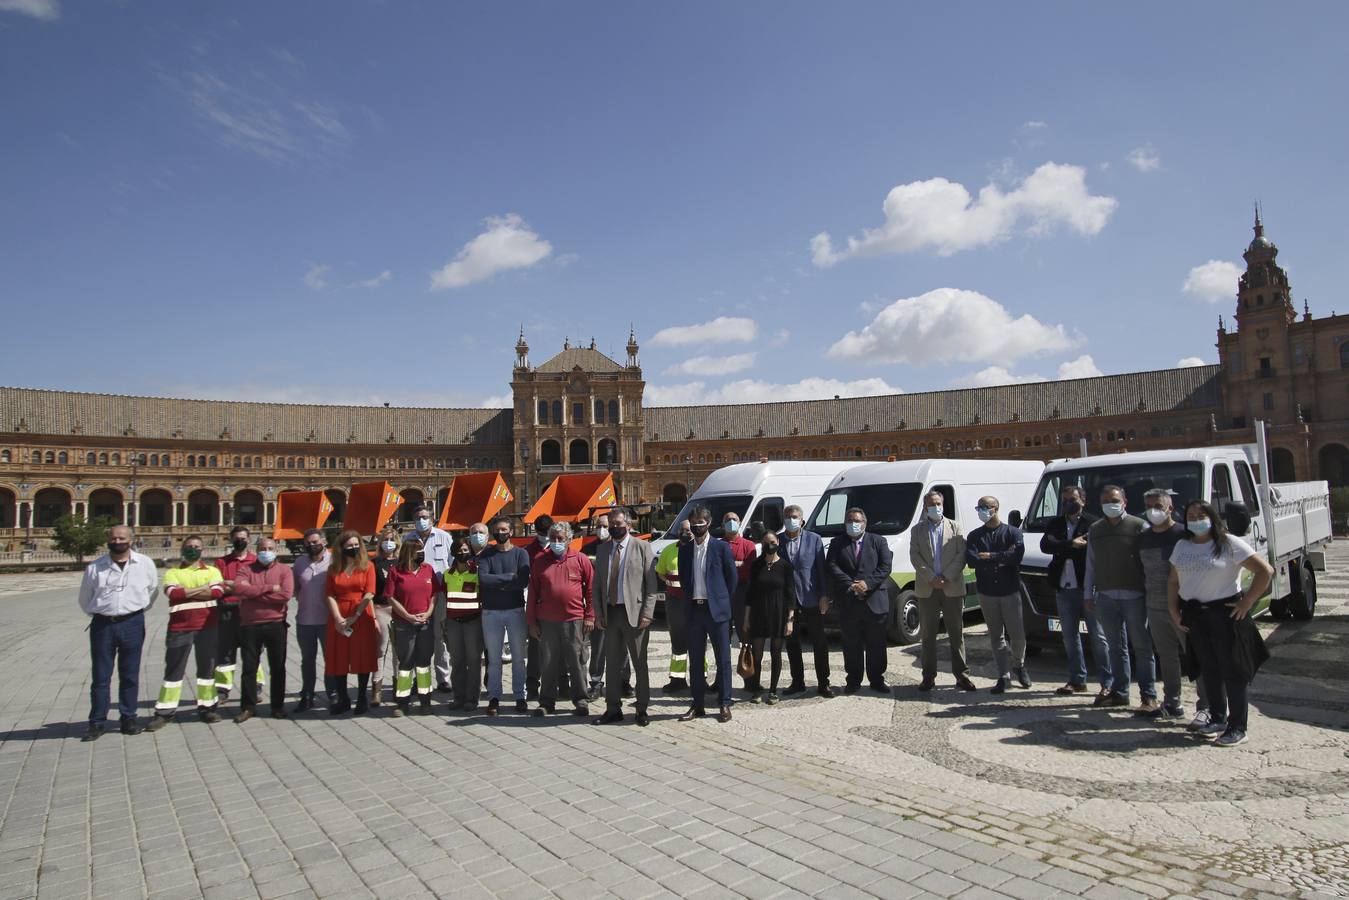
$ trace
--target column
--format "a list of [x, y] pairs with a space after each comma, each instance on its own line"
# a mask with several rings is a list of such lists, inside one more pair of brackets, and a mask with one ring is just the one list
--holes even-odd
[[223, 499], [218, 500], [218, 526], [223, 527], [226, 523], [226, 505]]
[[624, 399], [621, 390], [618, 395], [618, 424], [620, 425], [624, 424]]
[[541, 424], [538, 415], [538, 395], [535, 391], [531, 396], [532, 418], [534, 426], [538, 426]]

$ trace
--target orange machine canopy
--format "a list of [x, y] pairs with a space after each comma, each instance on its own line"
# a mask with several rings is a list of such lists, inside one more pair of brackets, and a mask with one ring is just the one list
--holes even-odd
[[303, 538], [305, 531], [312, 528], [322, 528], [334, 508], [332, 502], [323, 491], [313, 491], [299, 492], [289, 491], [280, 494], [278, 500], [278, 512], [273, 534], [274, 540], [299, 539]]
[[490, 471], [464, 474], [453, 477], [437, 526], [444, 530], [466, 530], [476, 523], [487, 521], [514, 499], [500, 471]]
[[612, 507], [616, 499], [611, 472], [565, 474], [557, 476], [523, 518], [524, 522], [531, 523], [541, 515], [549, 515], [553, 520], [571, 523], [581, 522], [590, 518], [592, 509]]
[[402, 503], [404, 499], [396, 489], [386, 481], [353, 484], [343, 524], [344, 529], [354, 530], [364, 535], [375, 535], [382, 529]]

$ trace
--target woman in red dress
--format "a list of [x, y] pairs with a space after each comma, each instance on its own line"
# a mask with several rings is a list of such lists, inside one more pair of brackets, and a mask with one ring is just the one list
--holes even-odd
[[331, 715], [340, 715], [352, 709], [346, 676], [351, 673], [358, 674], [358, 698], [354, 711], [360, 715], [368, 710], [368, 687], [370, 676], [376, 669], [378, 660], [378, 631], [372, 607], [376, 584], [376, 569], [369, 559], [360, 533], [348, 529], [339, 536], [327, 577], [326, 594], [330, 612], [325, 648], [325, 676], [331, 676], [336, 700], [329, 710]]

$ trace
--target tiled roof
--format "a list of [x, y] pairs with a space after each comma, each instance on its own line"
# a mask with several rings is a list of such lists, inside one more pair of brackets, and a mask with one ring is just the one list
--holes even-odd
[[690, 432], [699, 440], [718, 440], [728, 431], [730, 438], [763, 437], [787, 437], [795, 427], [804, 435], [839, 434], [861, 433], [867, 425], [872, 432], [912, 429], [976, 425], [990, 426], [1012, 422], [1017, 415], [1022, 422], [1133, 414], [1143, 411], [1217, 409], [1221, 405], [1220, 366], [1212, 365], [1049, 382], [1026, 383], [994, 387], [828, 400], [756, 404], [645, 408], [646, 440], [676, 441], [686, 439]]
[[622, 371], [623, 367], [602, 353], [592, 348], [569, 347], [535, 368], [539, 372], [548, 373], [571, 372], [577, 365], [585, 372], [605, 373]]
[[355, 407], [156, 398], [17, 388], [0, 388], [0, 432], [14, 432], [22, 426], [30, 433], [112, 437], [137, 436], [142, 438], [217, 441], [227, 431], [229, 440], [250, 441], [382, 444], [422, 445], [509, 444], [512, 438], [512, 411], [508, 409], [455, 409]]

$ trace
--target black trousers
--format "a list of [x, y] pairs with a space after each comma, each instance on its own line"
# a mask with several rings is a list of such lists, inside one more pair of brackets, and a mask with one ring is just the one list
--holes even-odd
[[1248, 725], [1248, 683], [1237, 664], [1235, 654], [1236, 635], [1235, 621], [1230, 618], [1231, 607], [1220, 601], [1197, 606], [1187, 619], [1190, 629], [1188, 637], [1199, 658], [1200, 676], [1204, 681], [1212, 722], [1224, 723], [1245, 733]]
[[799, 608], [792, 634], [787, 637], [787, 652], [792, 684], [804, 684], [804, 670], [802, 644], [803, 637], [808, 633], [812, 644], [814, 664], [818, 687], [828, 686], [830, 677], [829, 646], [823, 623], [824, 617], [817, 608]]
[[[235, 667], [238, 652], [242, 647], [242, 640], [240, 616], [238, 605], [222, 602], [218, 604], [216, 664], [217, 670]], [[232, 678], [228, 687], [218, 684], [218, 690], [229, 691], [234, 683]]]
[[839, 604], [839, 613], [846, 680], [847, 685], [853, 687], [860, 686], [864, 673], [870, 683], [877, 684], [883, 681], [887, 665], [887, 643], [886, 628], [888, 613], [872, 613], [867, 606], [865, 600], [850, 597]]
[[242, 662], [240, 708], [252, 709], [256, 706], [257, 686], [257, 674], [262, 653], [265, 649], [270, 677], [270, 704], [273, 712], [281, 711], [285, 698], [285, 666], [288, 638], [288, 624], [283, 621], [271, 622], [240, 626], [238, 633]]

